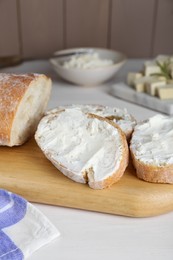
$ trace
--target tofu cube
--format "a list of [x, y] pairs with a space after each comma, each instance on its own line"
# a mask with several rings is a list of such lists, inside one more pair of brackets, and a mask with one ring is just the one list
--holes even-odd
[[168, 84], [163, 87], [158, 88], [157, 91], [157, 95], [160, 99], [165, 100], [169, 99], [173, 99], [173, 84]]
[[152, 80], [146, 83], [146, 92], [151, 95], [154, 96], [156, 95], [157, 88], [161, 87], [162, 86], [166, 85], [166, 80], [161, 80], [153, 78]]
[[156, 61], [157, 61], [162, 64], [167, 61], [169, 61], [167, 60], [171, 57], [167, 55], [159, 55], [156, 57]]
[[149, 82], [154, 78], [152, 77], [144, 77], [146, 76], [142, 77], [137, 79], [136, 78], [134, 82], [135, 90], [138, 92], [145, 92], [145, 87], [147, 82]]
[[160, 67], [153, 61], [147, 61], [146, 63], [145, 61], [144, 68], [144, 72], [145, 76], [151, 76], [153, 74], [157, 73], [161, 73]]
[[156, 61], [159, 61], [162, 65], [165, 61], [166, 62], [169, 60], [172, 64], [173, 62], [173, 56], [167, 55], [159, 55], [156, 57]]
[[173, 79], [173, 63], [171, 63], [169, 67], [170, 71], [171, 78]]
[[173, 84], [173, 79], [169, 79], [168, 81], [167, 79], [167, 84]]
[[127, 84], [130, 86], [134, 87], [134, 83], [135, 79], [141, 78], [142, 77], [142, 73], [136, 73], [130, 72], [129, 74], [128, 72], [127, 80]]
[[172, 80], [173, 78], [173, 71], [172, 69], [171, 74]]

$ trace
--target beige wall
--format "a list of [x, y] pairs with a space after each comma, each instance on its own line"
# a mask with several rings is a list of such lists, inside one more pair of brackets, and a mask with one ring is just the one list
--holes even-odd
[[56, 50], [73, 47], [90, 46], [104, 47], [118, 50], [124, 52], [129, 57], [151, 57], [160, 53], [165, 54], [173, 54], [173, 0], [0, 0], [0, 56], [15, 55], [21, 54], [23, 58], [42, 57], [46, 57]]

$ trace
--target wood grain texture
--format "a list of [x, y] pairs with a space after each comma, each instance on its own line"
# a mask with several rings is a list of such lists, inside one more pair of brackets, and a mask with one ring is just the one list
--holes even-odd
[[123, 52], [129, 57], [137, 58], [146, 57], [150, 57], [152, 49], [152, 37], [154, 22], [154, 16], [155, 0], [146, 1], [140, 0], [136, 1], [136, 0], [127, 1], [129, 0], [112, 0], [111, 26], [111, 31], [110, 48], [118, 50]]
[[66, 33], [65, 31], [66, 39], [66, 48], [73, 47], [107, 47], [108, 35], [109, 10], [110, 0], [66, 0]]
[[155, 56], [159, 54], [173, 54], [173, 1], [171, 0], [158, 0], [158, 6], [156, 20], [156, 25], [153, 51], [153, 55]]
[[23, 58], [41, 57], [45, 57], [51, 54], [55, 51], [63, 48], [63, 0], [50, 0], [52, 1], [46, 0], [20, 0], [21, 28], [22, 39], [23, 53]]
[[19, 48], [19, 33], [18, 28], [17, 11], [17, 7], [16, 0], [10, 1], [12, 0], [1, 0], [0, 3], [0, 30], [1, 34], [0, 41], [0, 56], [9, 56], [18, 55], [20, 51]]
[[113, 185], [108, 189], [102, 190], [94, 190], [88, 187], [88, 185], [76, 183], [66, 177], [61, 173], [46, 159], [34, 140], [31, 140], [23, 146], [14, 148], [0, 147], [0, 154], [1, 158], [0, 163], [0, 187], [19, 194], [23, 196], [31, 202], [36, 202], [55, 205], [94, 211], [136, 217], [147, 217], [162, 214], [173, 210], [173, 185], [148, 183], [140, 180], [135, 176], [134, 168], [130, 165], [129, 166], [121, 180], [117, 183]]

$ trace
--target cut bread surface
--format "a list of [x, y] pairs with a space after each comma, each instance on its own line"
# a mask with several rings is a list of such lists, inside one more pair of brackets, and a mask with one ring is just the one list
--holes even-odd
[[150, 182], [169, 183], [173, 183], [173, 148], [172, 144], [173, 138], [173, 117], [166, 116], [158, 114], [139, 124], [135, 128], [132, 137], [130, 146], [133, 162], [137, 172], [137, 176], [140, 178]]
[[122, 132], [117, 126], [98, 116], [84, 113], [78, 108], [71, 109], [66, 109], [63, 111], [57, 111], [54, 113], [50, 113], [41, 120], [38, 126], [35, 137], [38, 144], [49, 160], [66, 176], [77, 182], [84, 183], [88, 183], [91, 188], [98, 189], [105, 188], [112, 185], [112, 184], [120, 179], [124, 172], [128, 162], [128, 150], [126, 138]]
[[48, 111], [47, 114], [51, 113], [55, 113], [62, 110], [69, 108], [67, 109], [73, 108], [71, 109], [76, 108], [82, 109], [80, 110], [85, 113], [89, 113], [97, 115], [105, 118], [119, 125], [119, 126], [125, 134], [127, 139], [128, 140], [129, 140], [133, 131], [135, 124], [136, 126], [136, 121], [133, 116], [132, 116], [128, 113], [126, 109], [122, 109], [114, 107], [110, 107], [101, 105], [90, 105], [72, 104], [74, 105], [60, 106], [58, 108]]
[[35, 131], [39, 121], [43, 115], [47, 105], [50, 96], [51, 88], [51, 80], [44, 75], [38, 74], [6, 74], [2, 73], [4, 74], [0, 74], [0, 145], [4, 145], [11, 146], [23, 144]]

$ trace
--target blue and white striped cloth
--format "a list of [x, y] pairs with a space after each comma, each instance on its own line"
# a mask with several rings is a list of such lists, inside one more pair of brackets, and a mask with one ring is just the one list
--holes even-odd
[[42, 213], [31, 204], [21, 197], [17, 195], [2, 189], [0, 189], [0, 260], [21, 260], [26, 258], [32, 254], [35, 251], [44, 245], [50, 242], [60, 235], [59, 231], [58, 231]]

